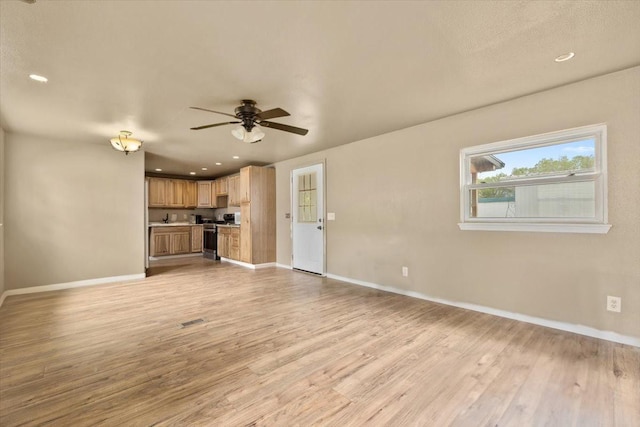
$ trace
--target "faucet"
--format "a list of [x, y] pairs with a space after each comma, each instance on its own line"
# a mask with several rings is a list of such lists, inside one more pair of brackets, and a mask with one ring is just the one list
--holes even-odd
[[169, 214], [167, 213], [165, 217], [162, 220], [165, 224], [168, 223], [169, 218]]

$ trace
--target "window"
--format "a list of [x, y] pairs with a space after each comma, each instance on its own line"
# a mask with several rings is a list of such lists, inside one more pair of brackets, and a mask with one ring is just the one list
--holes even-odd
[[461, 188], [461, 218], [460, 229], [466, 230], [532, 231], [553, 232], [607, 233], [610, 227], [607, 223], [606, 174], [606, 125], [595, 125], [466, 148], [460, 154]]
[[298, 222], [315, 223], [317, 220], [317, 196], [316, 175], [315, 171], [311, 173], [299, 176], [298, 193], [298, 199], [299, 203], [298, 210]]

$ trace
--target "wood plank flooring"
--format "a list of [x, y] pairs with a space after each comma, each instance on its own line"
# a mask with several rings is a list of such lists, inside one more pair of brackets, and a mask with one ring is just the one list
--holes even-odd
[[[111, 426], [361, 426], [640, 426], [640, 349], [373, 290], [283, 269], [252, 270], [199, 258], [166, 260], [154, 264], [147, 280], [9, 297], [0, 309], [0, 425]], [[206, 321], [181, 329], [178, 324], [202, 317]]]

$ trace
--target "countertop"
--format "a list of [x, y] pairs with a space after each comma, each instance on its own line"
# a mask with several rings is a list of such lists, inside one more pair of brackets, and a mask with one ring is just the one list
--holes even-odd
[[187, 222], [176, 222], [170, 223], [156, 222], [152, 222], [148, 224], [148, 227], [161, 227], [182, 226], [188, 226], [203, 225], [201, 224], [194, 224]]
[[[175, 222], [171, 223], [157, 222], [152, 222], [148, 224], [148, 227], [158, 227], [187, 226], [201, 226], [204, 224], [195, 224], [187, 222]], [[216, 224], [217, 227], [228, 227], [232, 228], [236, 227], [240, 227], [240, 224]]]

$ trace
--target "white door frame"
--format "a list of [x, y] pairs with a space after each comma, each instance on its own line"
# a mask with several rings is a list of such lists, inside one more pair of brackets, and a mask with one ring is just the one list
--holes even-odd
[[[295, 170], [317, 165], [320, 165], [322, 169], [322, 183], [323, 187], [322, 192], [323, 206], [321, 214], [323, 219], [322, 224], [322, 251], [323, 255], [322, 270], [320, 276], [326, 276], [327, 272], [326, 266], [327, 262], [326, 239], [326, 210], [326, 184], [327, 180], [326, 175], [326, 159], [322, 159], [315, 161], [309, 162], [297, 165], [291, 168], [290, 173], [290, 227], [291, 249], [291, 267], [293, 270], [293, 250], [294, 246], [293, 237], [294, 239], [293, 228], [294, 212], [296, 212], [296, 207], [294, 206], [293, 183], [293, 175]], [[296, 270], [300, 272], [304, 270]]]

